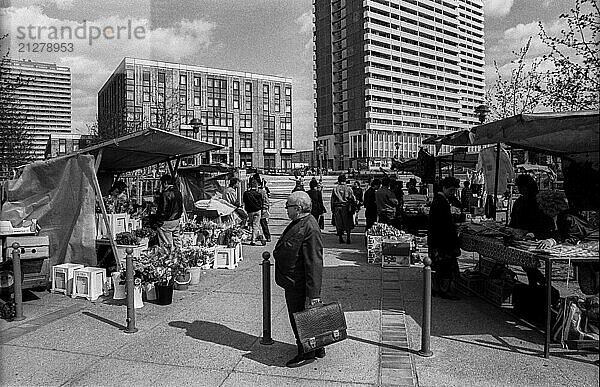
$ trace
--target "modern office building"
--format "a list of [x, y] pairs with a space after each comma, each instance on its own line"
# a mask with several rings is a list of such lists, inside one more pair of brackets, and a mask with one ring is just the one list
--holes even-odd
[[330, 169], [364, 168], [368, 166], [389, 166], [392, 157], [415, 158], [423, 139], [436, 134], [442, 134], [470, 127], [478, 123], [474, 108], [484, 103], [484, 66], [483, 7], [482, 0], [313, 0], [314, 20], [316, 112], [316, 135], [315, 149], [322, 147], [326, 167]]
[[71, 95], [71, 75], [70, 68], [49, 63], [35, 62], [28, 60], [8, 60], [6, 68], [10, 77], [20, 77], [22, 85], [14, 89], [15, 100], [15, 106], [25, 117], [25, 126], [32, 139], [32, 149], [35, 159], [45, 159], [47, 147], [51, 137], [64, 136], [71, 136], [71, 112], [72, 108]]
[[[178, 132], [183, 135], [222, 145], [224, 149], [202, 156], [201, 163], [222, 162], [239, 167], [254, 167], [271, 170], [280, 169], [290, 170], [292, 166], [292, 84], [289, 78], [210, 68], [199, 66], [142, 59], [124, 58], [98, 93], [98, 120], [99, 134], [103, 137], [114, 137], [152, 127]], [[195, 133], [190, 123], [195, 118], [201, 121], [199, 131]]]

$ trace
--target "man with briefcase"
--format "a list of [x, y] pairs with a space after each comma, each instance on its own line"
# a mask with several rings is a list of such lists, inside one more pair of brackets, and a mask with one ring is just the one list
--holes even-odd
[[316, 356], [320, 358], [325, 357], [325, 349], [321, 348], [306, 352], [300, 340], [294, 314], [321, 304], [321, 290], [323, 267], [323, 245], [321, 233], [317, 222], [311, 214], [312, 201], [305, 191], [296, 191], [291, 194], [287, 200], [286, 205], [287, 214], [291, 221], [284, 231], [276, 245], [273, 254], [275, 261], [275, 282], [285, 290], [285, 298], [291, 325], [295, 336], [298, 347], [298, 354], [285, 365], [289, 367], [298, 367], [313, 362]]

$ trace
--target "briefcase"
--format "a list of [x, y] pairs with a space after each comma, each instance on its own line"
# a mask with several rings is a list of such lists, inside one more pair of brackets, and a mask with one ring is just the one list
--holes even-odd
[[293, 315], [297, 327], [299, 338], [303, 348], [304, 353], [320, 348], [322, 348], [330, 344], [341, 341], [347, 338], [347, 327], [345, 318], [340, 302], [334, 302], [295, 313]]

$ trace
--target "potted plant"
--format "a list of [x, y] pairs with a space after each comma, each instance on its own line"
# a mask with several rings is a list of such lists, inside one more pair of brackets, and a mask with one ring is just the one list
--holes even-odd
[[149, 250], [148, 258], [156, 269], [157, 279], [156, 285], [158, 299], [158, 303], [164, 305], [172, 303], [172, 293], [176, 282], [181, 283], [185, 283], [189, 282], [189, 273], [187, 270], [189, 266], [188, 257], [179, 249], [174, 249], [171, 251], [163, 247], [155, 246]]

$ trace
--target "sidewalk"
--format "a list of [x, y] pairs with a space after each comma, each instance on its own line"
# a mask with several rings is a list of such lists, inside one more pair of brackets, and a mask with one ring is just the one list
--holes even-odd
[[[137, 334], [124, 334], [126, 306], [106, 298], [93, 302], [45, 292], [33, 293], [40, 298], [25, 302], [25, 320], [20, 322], [0, 322], [0, 384], [12, 386], [35, 385], [140, 385], [273, 386], [290, 385], [315, 386], [418, 385], [422, 386], [465, 385], [499, 386], [510, 385], [564, 385], [597, 386], [599, 368], [593, 364], [599, 355], [571, 354], [554, 349], [550, 360], [542, 357], [543, 341], [541, 336], [498, 309], [472, 297], [457, 302], [433, 298], [431, 358], [419, 358], [422, 297], [422, 274], [419, 268], [385, 269], [367, 264], [362, 238], [357, 230], [352, 245], [339, 245], [327, 226], [324, 234], [325, 264], [322, 297], [326, 300], [339, 300], [345, 309], [349, 339], [329, 347], [325, 358], [296, 369], [285, 368], [285, 362], [294, 356], [296, 349], [285, 306], [282, 290], [272, 282], [272, 333], [275, 344], [263, 347], [259, 342], [262, 331], [261, 255], [264, 250], [272, 251], [275, 241], [265, 247], [244, 246], [245, 259], [236, 270], [208, 270], [203, 275], [200, 285], [190, 287], [190, 291], [175, 291], [173, 305], [161, 306], [149, 303], [136, 311]], [[280, 213], [271, 222], [275, 240], [287, 222]]]

